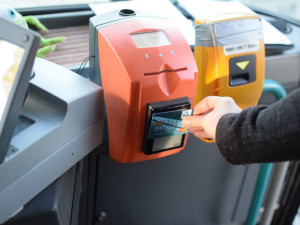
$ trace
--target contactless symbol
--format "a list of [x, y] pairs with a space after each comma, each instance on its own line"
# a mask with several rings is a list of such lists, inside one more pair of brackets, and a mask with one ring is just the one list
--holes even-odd
[[245, 69], [248, 65], [250, 61], [249, 60], [247, 61], [237, 62], [236, 64], [241, 70], [245, 70]]

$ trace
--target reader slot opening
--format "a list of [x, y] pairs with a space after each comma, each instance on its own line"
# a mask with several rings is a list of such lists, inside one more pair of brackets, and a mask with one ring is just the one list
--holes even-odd
[[243, 74], [231, 75], [230, 78], [230, 86], [236, 86], [246, 84], [250, 82], [250, 78], [249, 73], [241, 73]]
[[182, 67], [184, 68], [172, 69], [168, 70], [170, 69], [168, 69], [157, 72], [144, 73], [144, 76], [157, 75], [162, 74], [160, 73], [173, 72], [178, 72], [187, 70], [187, 67]]

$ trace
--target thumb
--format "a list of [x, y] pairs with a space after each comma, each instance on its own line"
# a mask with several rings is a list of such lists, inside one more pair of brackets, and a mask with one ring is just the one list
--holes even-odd
[[188, 116], [184, 118], [183, 118], [182, 122], [183, 126], [191, 127], [195, 127], [202, 128], [203, 126], [203, 116], [199, 115], [191, 115], [193, 116]]

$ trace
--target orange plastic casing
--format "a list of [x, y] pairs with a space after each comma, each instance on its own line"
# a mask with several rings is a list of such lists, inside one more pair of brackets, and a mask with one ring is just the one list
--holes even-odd
[[[188, 96], [193, 105], [197, 76], [197, 68], [192, 51], [183, 36], [175, 25], [171, 21], [161, 18], [138, 18], [127, 20], [103, 27], [98, 30], [99, 61], [106, 108], [109, 137], [109, 153], [110, 157], [120, 162], [134, 162], [155, 159], [176, 153], [183, 149], [187, 138], [186, 134], [183, 147], [150, 155], [147, 155], [142, 152], [142, 146], [146, 114], [147, 104], [153, 102], [165, 101]], [[137, 48], [130, 34], [158, 31], [163, 30], [172, 44], [157, 47], [141, 48]]]

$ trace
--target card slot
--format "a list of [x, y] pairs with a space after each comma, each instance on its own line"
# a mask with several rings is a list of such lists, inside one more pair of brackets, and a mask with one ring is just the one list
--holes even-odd
[[168, 70], [170, 69], [168, 69], [156, 72], [144, 73], [144, 76], [157, 75], [162, 74], [160, 73], [174, 72], [178, 72], [187, 70], [187, 67], [182, 67], [184, 68], [172, 69]]

